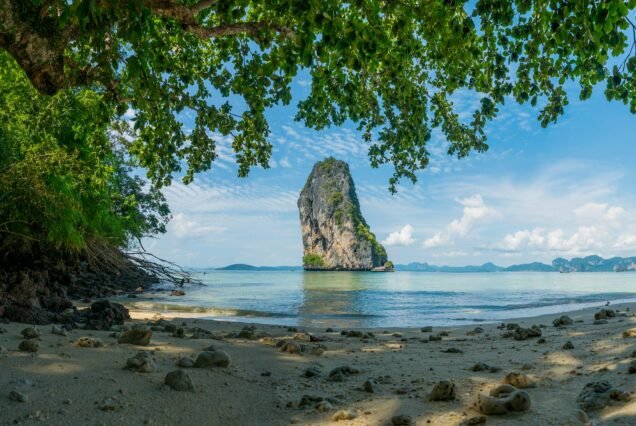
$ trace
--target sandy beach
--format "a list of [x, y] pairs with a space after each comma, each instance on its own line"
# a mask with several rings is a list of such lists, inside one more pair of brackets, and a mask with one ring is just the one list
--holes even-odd
[[[566, 313], [574, 323], [559, 327], [553, 325], [556, 315], [508, 321], [525, 328], [537, 325], [542, 335], [515, 341], [511, 327], [489, 324], [443, 328], [348, 330], [303, 329], [174, 317], [146, 312], [131, 312], [132, 319], [123, 328], [141, 324], [152, 330], [149, 346], [118, 343], [121, 332], [74, 329], [66, 336], [53, 334], [51, 326], [37, 326], [40, 336], [29, 340], [39, 343], [36, 353], [18, 350], [24, 338], [20, 333], [29, 325], [14, 323], [0, 324], [0, 424], [105, 425], [276, 425], [299, 424], [380, 425], [403, 424], [431, 425], [481, 424], [516, 425], [636, 424], [636, 374], [628, 374], [630, 364], [636, 360], [636, 337], [623, 337], [623, 332], [636, 327], [635, 304], [611, 305], [617, 316], [595, 324], [594, 315], [601, 307]], [[476, 398], [501, 384], [510, 373], [519, 373], [515, 380], [530, 386], [522, 390], [532, 399], [529, 411], [485, 416], [473, 407]], [[587, 383], [607, 381], [615, 391], [601, 409], [580, 410], [577, 398]], [[204, 349], [229, 355], [229, 365], [198, 368], [178, 367], [190, 365]], [[185, 371], [193, 384], [193, 391], [176, 391], [164, 383], [167, 373], [177, 370]], [[438, 382], [449, 380], [455, 385], [454, 400], [430, 401], [431, 392]], [[148, 351], [150, 360], [143, 365], [127, 360], [142, 351]]]

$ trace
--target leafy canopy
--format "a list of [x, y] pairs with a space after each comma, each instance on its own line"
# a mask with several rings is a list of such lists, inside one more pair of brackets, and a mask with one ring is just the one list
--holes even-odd
[[89, 90], [69, 90], [52, 97], [43, 97], [36, 92], [22, 71], [6, 53], [0, 51], [0, 252], [5, 256], [19, 251], [25, 254], [40, 250], [83, 250], [93, 241], [110, 247], [121, 248], [142, 237], [163, 232], [170, 212], [159, 190], [146, 188], [144, 182], [131, 174], [131, 167], [117, 147], [111, 123], [115, 111], [104, 107], [102, 95]]
[[[472, 151], [487, 150], [485, 127], [508, 99], [539, 106], [538, 118], [543, 126], [557, 120], [569, 102], [564, 86], [572, 80], [580, 86], [580, 99], [589, 98], [595, 85], [605, 82], [605, 97], [628, 104], [631, 111], [636, 114], [635, 0], [478, 0], [473, 6], [462, 0], [211, 0], [0, 0], [0, 46], [14, 57], [40, 92], [44, 94], [90, 86], [122, 114], [130, 107], [136, 112], [135, 129], [139, 137], [127, 146], [157, 185], [167, 184], [187, 164], [184, 180], [189, 183], [194, 174], [210, 167], [215, 158], [215, 134], [232, 135], [241, 177], [254, 165], [266, 167], [272, 151], [265, 111], [272, 106], [291, 102], [290, 84], [299, 71], [306, 68], [311, 75], [311, 95], [299, 101], [296, 119], [317, 130], [349, 120], [357, 124], [369, 146], [370, 165], [393, 164], [395, 171], [390, 183], [392, 191], [402, 176], [415, 180], [415, 172], [428, 164], [427, 142], [433, 129], [440, 129], [449, 141], [449, 154], [465, 157]], [[452, 95], [463, 89], [480, 95], [480, 104], [469, 119], [463, 121], [452, 102]], [[187, 110], [196, 116], [193, 130], [186, 132], [178, 116]], [[240, 98], [245, 106], [235, 111], [230, 105], [232, 98]]]

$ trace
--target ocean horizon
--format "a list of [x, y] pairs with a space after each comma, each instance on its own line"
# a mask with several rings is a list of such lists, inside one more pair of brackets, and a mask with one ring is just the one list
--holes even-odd
[[444, 326], [496, 322], [513, 318], [523, 318], [570, 311], [613, 303], [636, 301], [636, 274], [598, 273], [561, 274], [550, 272], [465, 273], [405, 272], [385, 273], [353, 272], [253, 271], [211, 271], [192, 275], [203, 285], [185, 284], [185, 296], [172, 296], [168, 285], [159, 284], [150, 292], [124, 301], [132, 308], [157, 312], [182, 312], [210, 319], [292, 326], [352, 328]]

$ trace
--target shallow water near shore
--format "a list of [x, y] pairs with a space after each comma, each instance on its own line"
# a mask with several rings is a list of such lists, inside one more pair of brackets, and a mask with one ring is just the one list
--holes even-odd
[[[425, 325], [456, 325], [497, 321], [570, 311], [612, 303], [636, 301], [636, 273], [574, 273], [568, 274], [527, 272], [511, 273], [430, 273], [408, 272], [383, 273], [327, 272], [212, 271], [194, 274], [204, 285], [184, 285], [185, 296], [170, 296], [170, 291], [155, 291], [140, 295], [134, 299], [124, 299], [124, 303], [133, 308], [157, 312], [176, 312], [211, 319], [312, 327], [364, 328], [383, 327], [417, 327]], [[171, 288], [159, 284], [158, 288]]]

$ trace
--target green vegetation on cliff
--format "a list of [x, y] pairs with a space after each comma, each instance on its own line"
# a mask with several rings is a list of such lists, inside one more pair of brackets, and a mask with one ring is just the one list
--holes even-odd
[[325, 262], [324, 260], [320, 255], [312, 253], [309, 253], [303, 256], [303, 266], [308, 267], [321, 267], [325, 266]]

